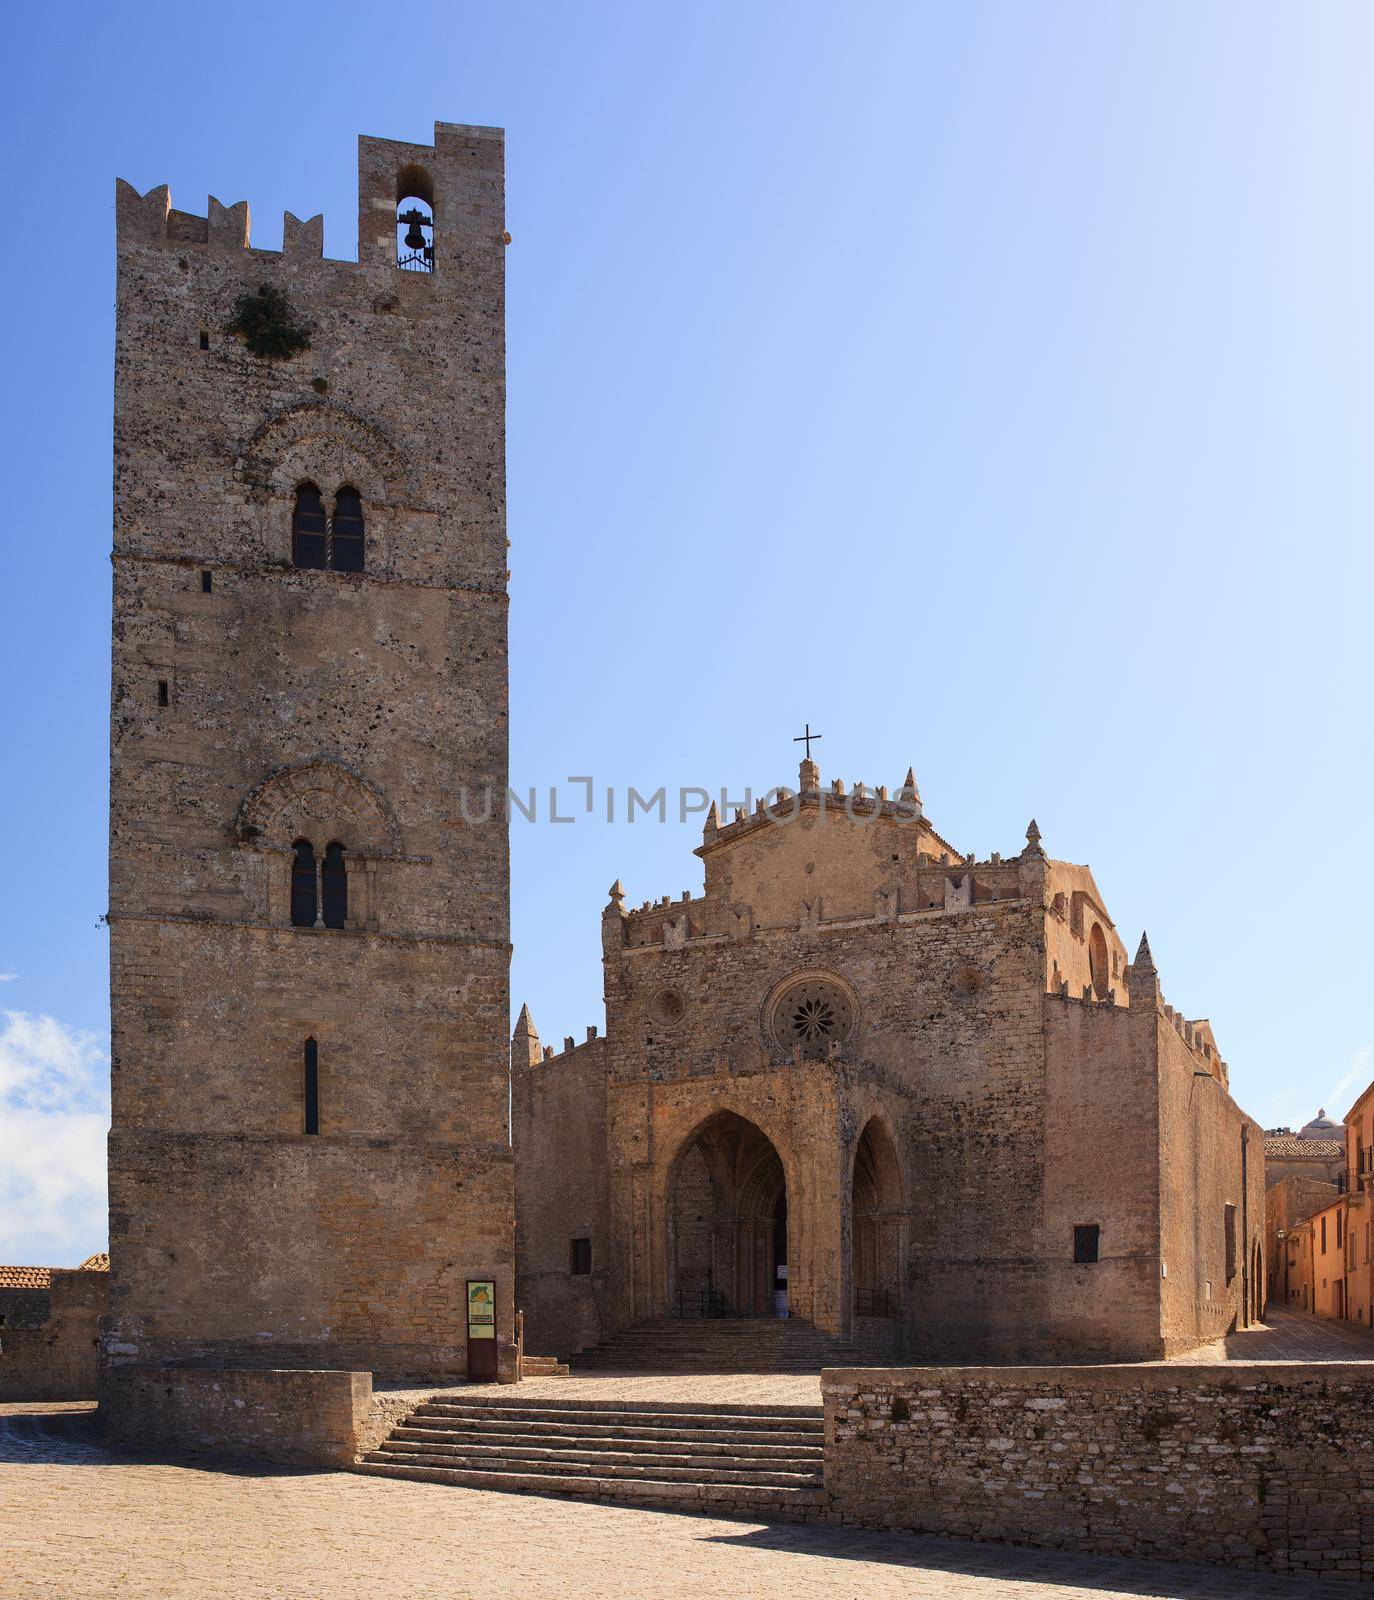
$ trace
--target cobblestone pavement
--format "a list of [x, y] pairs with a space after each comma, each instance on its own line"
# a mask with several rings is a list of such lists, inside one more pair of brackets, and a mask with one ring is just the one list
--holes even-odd
[[90, 1407], [0, 1405], [0, 1600], [470, 1600], [725, 1600], [782, 1595], [795, 1600], [1078, 1600], [1131, 1595], [1159, 1600], [1349, 1600], [1353, 1588], [1203, 1568], [817, 1527], [773, 1526], [329, 1473], [223, 1469], [113, 1456], [101, 1444]]

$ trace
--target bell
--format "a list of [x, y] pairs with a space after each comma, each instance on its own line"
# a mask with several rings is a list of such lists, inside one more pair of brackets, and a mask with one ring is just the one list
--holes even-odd
[[408, 249], [414, 251], [421, 250], [425, 244], [425, 238], [421, 226], [428, 220], [416, 209], [411, 209], [398, 220], [409, 223], [408, 230], [404, 242]]

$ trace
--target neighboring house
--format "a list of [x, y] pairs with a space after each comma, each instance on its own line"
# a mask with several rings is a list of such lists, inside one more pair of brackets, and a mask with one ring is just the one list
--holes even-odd
[[1339, 1320], [1345, 1318], [1345, 1198], [1340, 1196], [1313, 1215], [1308, 1224], [1307, 1266], [1310, 1308], [1319, 1315]]
[[1356, 1101], [1346, 1117], [1347, 1259], [1346, 1315], [1366, 1327], [1374, 1328], [1374, 1200], [1370, 1197], [1374, 1189], [1374, 1083]]
[[[1294, 1309], [1310, 1309], [1311, 1270], [1299, 1267], [1300, 1253], [1306, 1249], [1307, 1232], [1300, 1232], [1313, 1216], [1339, 1199], [1341, 1191], [1336, 1184], [1318, 1180], [1294, 1172], [1266, 1188], [1266, 1236], [1265, 1259], [1268, 1266], [1268, 1304]], [[1307, 1288], [1307, 1301], [1303, 1300], [1305, 1284]]]
[[[1331, 1122], [1323, 1111], [1296, 1136], [1282, 1130], [1265, 1136], [1266, 1161], [1271, 1183], [1266, 1195], [1266, 1224], [1270, 1242], [1269, 1302], [1374, 1329], [1374, 1145], [1374, 1087], [1373, 1083], [1359, 1096], [1343, 1124]], [[1332, 1171], [1325, 1151], [1330, 1144], [1340, 1151], [1340, 1167]], [[1317, 1175], [1330, 1173], [1330, 1182]]]

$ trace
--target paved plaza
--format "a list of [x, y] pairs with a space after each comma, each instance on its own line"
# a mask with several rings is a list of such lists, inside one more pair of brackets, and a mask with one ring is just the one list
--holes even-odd
[[102, 1445], [89, 1407], [0, 1407], [0, 1598], [12, 1600], [554, 1600], [644, 1600], [662, 1596], [715, 1600], [786, 1596], [791, 1600], [1084, 1600], [1088, 1597], [1135, 1596], [1172, 1600], [1278, 1600], [1352, 1595], [1349, 1584], [1315, 1584], [1212, 1569], [826, 1528], [775, 1526], [329, 1473], [235, 1470], [113, 1457]]
[[[328, 1472], [304, 1473], [118, 1456], [105, 1449], [90, 1405], [0, 1405], [0, 1600], [467, 1600], [643, 1600], [661, 1596], [740, 1600], [784, 1594], [790, 1600], [924, 1600], [1077, 1600], [1081, 1597], [1136, 1596], [1170, 1600], [1351, 1596], [1353, 1587], [1224, 1570], [819, 1527], [773, 1526]], [[581, 1378], [531, 1380], [526, 1396], [812, 1404], [820, 1398], [815, 1376], [596, 1374]], [[1291, 1314], [1271, 1313], [1269, 1325], [1211, 1350], [1213, 1360], [1346, 1360], [1374, 1358], [1374, 1339], [1362, 1331]]]

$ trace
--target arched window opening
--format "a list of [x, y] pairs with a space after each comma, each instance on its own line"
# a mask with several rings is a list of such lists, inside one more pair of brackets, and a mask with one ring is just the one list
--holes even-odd
[[317, 875], [314, 849], [309, 840], [299, 840], [295, 843], [291, 882], [291, 924], [297, 927], [315, 927], [317, 912]]
[[397, 176], [397, 263], [401, 270], [428, 273], [434, 270], [433, 185], [427, 173], [420, 166], [408, 165]]
[[323, 865], [323, 921], [326, 928], [345, 928], [347, 917], [347, 876], [344, 847], [339, 842], [332, 842], [326, 847]]
[[305, 1040], [303, 1061], [304, 1132], [308, 1135], [319, 1135], [319, 1104], [318, 1049], [317, 1041], [312, 1037]]
[[1094, 993], [1098, 999], [1106, 999], [1110, 991], [1110, 971], [1107, 944], [1101, 925], [1095, 922], [1092, 927], [1089, 940], [1089, 956], [1092, 985]]
[[295, 567], [318, 569], [326, 567], [327, 529], [324, 504], [319, 490], [313, 483], [304, 483], [297, 489], [292, 522], [292, 560]]
[[346, 486], [339, 490], [336, 496], [330, 531], [328, 565], [336, 571], [362, 572], [364, 568], [364, 522], [361, 498], [354, 488]]

